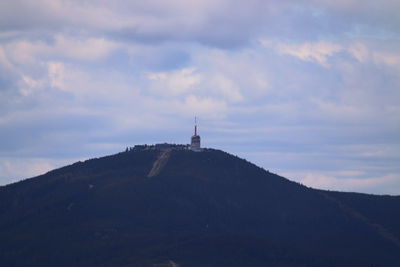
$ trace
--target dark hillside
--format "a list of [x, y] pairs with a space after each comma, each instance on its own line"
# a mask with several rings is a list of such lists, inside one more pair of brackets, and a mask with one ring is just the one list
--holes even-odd
[[123, 153], [78, 163], [52, 171], [44, 175], [0, 188], [0, 266], [177, 266], [300, 266], [400, 266], [400, 247], [398, 243], [400, 229], [399, 198], [323, 191], [308, 188], [266, 171], [244, 160], [221, 151], [209, 149], [199, 152], [193, 152], [182, 146], [140, 147]]
[[356, 213], [356, 215], [369, 224], [373, 225], [373, 227], [385, 232], [390, 235], [390, 239], [395, 239], [393, 240], [400, 248], [400, 218], [399, 214], [400, 200], [400, 196], [393, 196], [385, 195], [381, 196], [357, 193], [331, 192], [322, 192], [334, 198], [337, 203], [345, 208], [347, 213]]

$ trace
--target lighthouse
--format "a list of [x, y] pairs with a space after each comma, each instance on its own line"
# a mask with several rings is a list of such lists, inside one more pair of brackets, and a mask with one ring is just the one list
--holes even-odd
[[197, 135], [197, 119], [195, 116], [195, 119], [194, 134], [191, 138], [191, 142], [190, 149], [193, 151], [197, 151], [195, 152], [201, 151], [200, 142], [200, 137], [201, 136]]

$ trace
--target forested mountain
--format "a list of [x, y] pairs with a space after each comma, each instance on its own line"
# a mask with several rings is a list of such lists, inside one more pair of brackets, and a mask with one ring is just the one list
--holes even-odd
[[0, 187], [0, 266], [400, 266], [400, 197], [324, 191], [309, 188], [269, 172], [233, 155], [215, 149], [205, 149], [201, 152], [190, 151], [184, 146], [139, 146], [111, 156], [79, 162], [18, 183]]

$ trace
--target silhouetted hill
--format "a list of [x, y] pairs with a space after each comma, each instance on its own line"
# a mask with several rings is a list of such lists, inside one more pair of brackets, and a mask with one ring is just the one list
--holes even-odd
[[43, 175], [0, 188], [0, 266], [275, 266], [400, 266], [400, 197], [334, 192], [311, 189], [264, 170], [244, 160], [219, 150], [207, 149], [201, 152], [193, 152], [182, 146], [169, 147], [165, 145], [156, 147], [140, 146], [119, 154], [77, 163], [51, 171]]

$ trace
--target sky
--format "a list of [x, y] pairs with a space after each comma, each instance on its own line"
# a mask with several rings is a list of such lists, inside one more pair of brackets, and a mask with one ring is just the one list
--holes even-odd
[[246, 159], [270, 171], [311, 187], [333, 190], [400, 195], [400, 15], [400, 0], [245, 0], [156, 0], [138, 1], [116, 0], [1, 0], [0, 5], [0, 186], [34, 176], [77, 161], [116, 153], [136, 144], [175, 143], [189, 143], [193, 130], [194, 116], [198, 116], [202, 146], [223, 150]]

